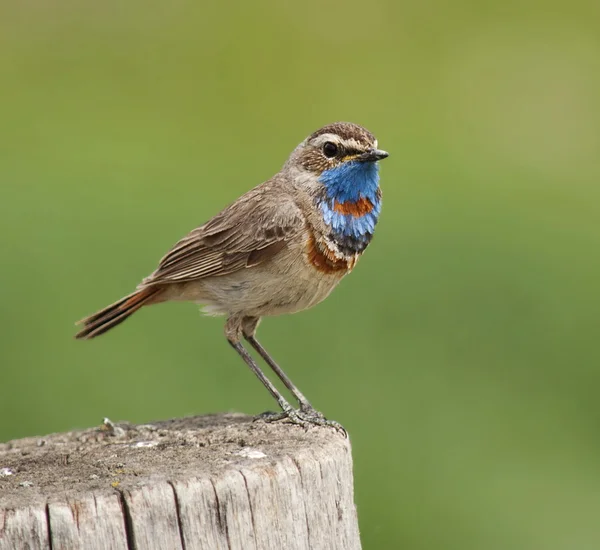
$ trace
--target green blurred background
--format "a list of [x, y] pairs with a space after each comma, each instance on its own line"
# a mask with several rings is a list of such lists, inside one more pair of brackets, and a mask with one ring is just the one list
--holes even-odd
[[177, 304], [149, 308], [107, 336], [91, 342], [74, 342], [74, 321], [128, 293], [177, 239], [279, 169], [291, 149], [314, 129], [336, 120], [351, 120], [369, 127], [392, 156], [381, 165], [384, 207], [376, 238], [352, 275], [318, 309], [263, 322], [260, 338], [319, 409], [347, 426], [353, 441], [359, 518], [365, 548], [576, 550], [600, 548], [600, 352], [598, 347], [600, 291], [600, 3], [434, 1], [258, 2], [27, 2], [0, 3], [0, 324], [0, 440], [100, 424], [102, 417], [140, 422], [185, 415], [234, 410], [252, 414], [273, 408], [273, 401], [222, 338], [222, 319], [201, 318], [195, 305]]

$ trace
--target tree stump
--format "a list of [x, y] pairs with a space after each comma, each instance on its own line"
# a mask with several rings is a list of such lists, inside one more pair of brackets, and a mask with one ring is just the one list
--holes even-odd
[[361, 549], [354, 500], [351, 450], [348, 439], [331, 428], [314, 427], [307, 430], [287, 423], [267, 423], [242, 415], [219, 415], [170, 420], [147, 425], [113, 424], [106, 419], [103, 427], [36, 438], [28, 438], [0, 444], [0, 550], [40, 549], [55, 550], [124, 550], [129, 549], [186, 550], [203, 549], [284, 550]]

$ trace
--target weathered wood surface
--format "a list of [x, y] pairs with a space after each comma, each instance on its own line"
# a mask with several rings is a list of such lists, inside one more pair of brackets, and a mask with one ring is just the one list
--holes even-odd
[[197, 549], [290, 550], [361, 549], [353, 493], [352, 459], [349, 440], [333, 429], [316, 427], [308, 430], [285, 423], [268, 424], [242, 415], [223, 415], [185, 418], [139, 426], [120, 424], [114, 429], [103, 427], [36, 438], [29, 438], [0, 444], [0, 550], [40, 549], [55, 550]]

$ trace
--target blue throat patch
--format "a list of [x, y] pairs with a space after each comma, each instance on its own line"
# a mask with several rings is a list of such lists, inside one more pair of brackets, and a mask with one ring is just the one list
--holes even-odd
[[[378, 164], [374, 162], [364, 162], [348, 161], [333, 169], [327, 170], [321, 174], [320, 181], [324, 184], [326, 192], [326, 198], [321, 202], [320, 207], [325, 221], [332, 229], [332, 236], [338, 243], [343, 245], [341, 250], [349, 253], [362, 252], [370, 241], [381, 210], [381, 202], [379, 194], [379, 183]], [[367, 199], [373, 206], [371, 211], [362, 215], [345, 214], [334, 209], [335, 203], [355, 203], [362, 199]]]

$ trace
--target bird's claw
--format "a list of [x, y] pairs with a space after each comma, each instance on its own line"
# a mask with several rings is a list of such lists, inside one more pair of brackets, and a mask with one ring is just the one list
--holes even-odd
[[284, 420], [307, 429], [313, 426], [321, 426], [333, 428], [341, 432], [347, 438], [347, 433], [344, 427], [338, 422], [326, 419], [322, 413], [313, 408], [306, 408], [301, 407], [300, 409], [289, 409], [278, 413], [272, 412], [266, 412], [261, 414], [256, 418], [269, 422], [274, 422]]

